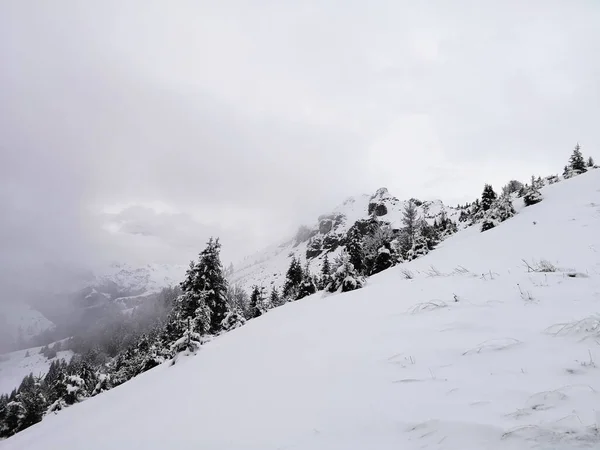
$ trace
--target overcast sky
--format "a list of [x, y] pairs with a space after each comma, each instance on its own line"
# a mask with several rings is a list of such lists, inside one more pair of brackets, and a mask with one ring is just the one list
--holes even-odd
[[211, 235], [222, 236], [224, 261], [234, 260], [293, 233], [298, 224], [308, 223], [349, 196], [386, 187], [397, 197], [439, 198], [453, 203], [473, 199], [488, 181], [498, 188], [511, 178], [526, 179], [532, 174], [559, 173], [577, 140], [586, 155], [600, 156], [600, 1], [578, 1], [312, 1], [88, 0], [1, 0], [0, 7], [0, 241], [3, 266], [15, 274], [33, 261], [92, 263], [114, 259], [140, 264], [148, 262], [186, 263]]

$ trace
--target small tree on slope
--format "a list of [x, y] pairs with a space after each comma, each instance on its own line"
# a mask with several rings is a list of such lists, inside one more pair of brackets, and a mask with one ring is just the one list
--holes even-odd
[[294, 255], [291, 261], [286, 276], [286, 280], [284, 284], [283, 291], [283, 297], [288, 300], [296, 300], [298, 295], [298, 291], [303, 280], [303, 273], [302, 268], [299, 262]]
[[329, 286], [328, 291], [333, 292], [346, 292], [361, 288], [363, 286], [364, 280], [362, 276], [357, 271], [351, 261], [350, 257], [347, 252], [343, 251], [336, 260], [333, 266], [333, 279]]
[[233, 308], [224, 319], [221, 325], [222, 331], [230, 331], [234, 329], [242, 326], [246, 323], [246, 319], [242, 311], [238, 308]]
[[415, 232], [417, 223], [417, 210], [416, 206], [413, 201], [409, 201], [405, 207], [403, 213], [402, 221], [406, 235], [408, 240], [406, 244], [408, 248], [412, 247]]
[[513, 216], [514, 216], [515, 212], [510, 196], [504, 195], [492, 203], [492, 206], [485, 212], [483, 221], [482, 222], [481, 231], [483, 232], [495, 227], [495, 226]]
[[262, 315], [266, 312], [267, 308], [265, 307], [264, 296], [263, 288], [256, 285], [253, 288], [250, 299], [249, 312], [250, 318], [254, 318], [258, 317]]
[[282, 302], [281, 301], [281, 297], [276, 287], [273, 286], [273, 287], [270, 294], [269, 302], [272, 308], [276, 307], [281, 306]]
[[200, 348], [201, 344], [201, 338], [200, 334], [193, 331], [192, 319], [188, 317], [188, 324], [186, 329], [181, 337], [176, 341], [172, 345], [172, 351], [175, 353], [179, 353], [183, 352], [194, 353]]
[[331, 268], [328, 257], [327, 253], [324, 258], [323, 263], [321, 268], [320, 289], [326, 290], [328, 286], [332, 281], [331, 272]]
[[303, 271], [303, 276], [302, 281], [299, 287], [298, 294], [297, 298], [300, 299], [308, 296], [314, 294], [317, 290], [317, 288], [311, 273], [308, 263]]
[[494, 202], [497, 198], [497, 195], [490, 184], [486, 184], [482, 193], [481, 202], [481, 207], [484, 212], [489, 210]]
[[538, 188], [534, 185], [531, 185], [527, 190], [523, 198], [525, 206], [530, 206], [540, 202], [544, 199], [541, 193]]
[[569, 168], [575, 176], [586, 172], [587, 170], [585, 161], [583, 157], [580, 149], [580, 145], [577, 143], [571, 156], [569, 162]]

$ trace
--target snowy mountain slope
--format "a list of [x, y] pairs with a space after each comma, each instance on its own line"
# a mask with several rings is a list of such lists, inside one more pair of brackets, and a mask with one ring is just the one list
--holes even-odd
[[9, 393], [15, 388], [19, 386], [24, 377], [32, 373], [37, 376], [46, 374], [52, 362], [56, 359], [64, 359], [68, 361], [72, 358], [73, 352], [69, 350], [57, 352], [57, 357], [50, 359], [39, 353], [42, 347], [35, 347], [26, 350], [22, 350], [2, 355], [0, 355], [0, 394]]
[[[230, 278], [231, 284], [237, 284], [249, 292], [253, 285], [282, 288], [292, 255], [300, 260], [304, 266], [308, 260], [312, 273], [319, 273], [324, 256], [328, 252], [330, 260], [339, 254], [345, 246], [342, 242], [345, 235], [353, 224], [358, 220], [365, 220], [375, 216], [381, 221], [388, 222], [392, 228], [401, 228], [403, 212], [409, 200], [401, 201], [391, 195], [386, 188], [379, 188], [375, 194], [350, 197], [328, 214], [321, 215], [313, 226], [301, 228], [295, 237], [279, 245], [270, 247], [249, 257], [235, 265], [235, 271]], [[459, 210], [445, 205], [439, 200], [422, 202], [416, 200], [418, 215], [425, 218], [430, 224], [443, 213], [450, 219], [458, 223]], [[317, 255], [308, 257], [307, 251], [317, 239], [322, 250]]]
[[8, 348], [12, 347], [20, 342], [24, 342], [34, 336], [44, 331], [54, 328], [54, 324], [38, 311], [26, 304], [7, 302], [2, 302], [0, 305], [0, 345], [0, 353]]
[[[120, 448], [235, 449], [445, 449], [468, 450], [501, 449], [571, 449], [600, 447], [600, 316], [600, 234], [600, 170], [543, 189], [545, 200], [484, 234], [473, 228], [459, 232], [430, 254], [377, 275], [361, 290], [335, 295], [317, 294], [279, 308], [203, 346], [196, 356], [180, 358], [174, 366], [163, 364], [123, 385], [54, 415], [1, 443], [2, 450], [59, 448], [63, 450]], [[528, 272], [521, 259], [531, 262], [545, 258], [561, 270], [546, 273]]]
[[112, 283], [119, 287], [120, 291], [128, 292], [132, 295], [139, 295], [159, 292], [163, 288], [167, 286], [178, 284], [184, 276], [187, 266], [181, 265], [153, 264], [149, 264], [143, 267], [134, 268], [126, 264], [115, 263], [103, 271], [98, 274], [96, 278], [95, 287], [101, 286]]
[[79, 299], [82, 306], [93, 306], [108, 301], [118, 302], [119, 298], [134, 297], [142, 298], [156, 293], [165, 287], [178, 284], [184, 276], [187, 266], [179, 265], [155, 264], [148, 264], [142, 267], [136, 267], [123, 263], [113, 263], [108, 266], [99, 268], [83, 277], [63, 285], [61, 290], [53, 294], [57, 296]]

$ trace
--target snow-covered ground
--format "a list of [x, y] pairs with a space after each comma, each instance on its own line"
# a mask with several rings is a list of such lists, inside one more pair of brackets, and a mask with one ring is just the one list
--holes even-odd
[[46, 374], [52, 362], [56, 359], [64, 359], [68, 361], [72, 358], [73, 352], [69, 350], [57, 352], [56, 358], [48, 359], [42, 354], [40, 354], [41, 347], [35, 347], [26, 350], [22, 350], [0, 355], [0, 394], [9, 393], [15, 388], [19, 386], [24, 377], [32, 373], [36, 376], [42, 376]]
[[[346, 294], [330, 295], [317, 294], [279, 308], [203, 346], [196, 356], [180, 358], [174, 366], [162, 365], [121, 386], [65, 410], [1, 443], [0, 450], [71, 449], [103, 450], [111, 448], [144, 449], [340, 449], [454, 449], [459, 450], [600, 448], [600, 171], [596, 171], [544, 188], [544, 202], [521, 210], [517, 216], [484, 234], [473, 228], [459, 232], [427, 256], [386, 271], [370, 279], [366, 288]], [[523, 259], [533, 266], [545, 260], [556, 267], [556, 272], [528, 272]]]

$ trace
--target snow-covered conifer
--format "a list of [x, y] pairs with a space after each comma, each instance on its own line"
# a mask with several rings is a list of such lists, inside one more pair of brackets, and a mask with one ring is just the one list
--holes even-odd
[[587, 170], [586, 163], [581, 152], [581, 146], [577, 143], [569, 160], [569, 168], [574, 175], [578, 175], [586, 172]]

